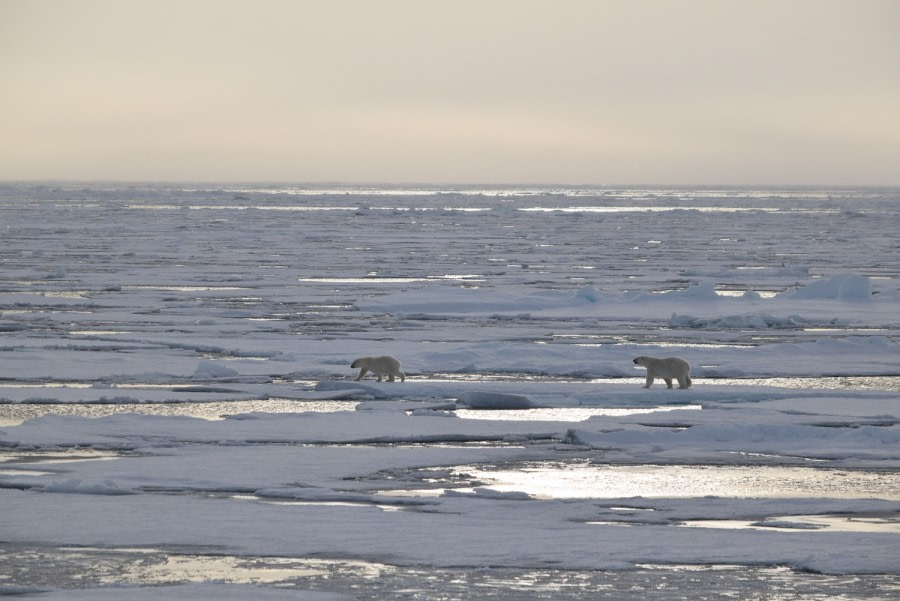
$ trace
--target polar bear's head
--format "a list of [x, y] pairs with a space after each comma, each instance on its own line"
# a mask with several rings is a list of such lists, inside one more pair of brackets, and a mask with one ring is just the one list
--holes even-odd
[[635, 365], [647, 367], [655, 358], [645, 356], [641, 356], [633, 359], [633, 362]]

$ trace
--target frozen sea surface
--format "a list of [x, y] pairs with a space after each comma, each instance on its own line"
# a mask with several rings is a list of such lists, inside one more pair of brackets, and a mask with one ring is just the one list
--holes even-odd
[[[0, 592], [39, 598], [241, 598], [282, 599], [888, 599], [900, 594], [900, 353], [900, 189], [692, 189], [219, 186], [2, 184], [0, 199]], [[681, 356], [692, 363], [693, 388], [669, 391], [659, 379], [649, 390], [631, 360], [637, 355]], [[385, 353], [403, 360], [406, 382], [354, 381], [353, 358]]]

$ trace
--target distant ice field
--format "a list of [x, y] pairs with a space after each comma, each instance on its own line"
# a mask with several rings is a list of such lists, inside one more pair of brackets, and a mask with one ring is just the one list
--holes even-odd
[[[628, 590], [664, 590], [666, 599], [771, 598], [889, 598], [900, 590], [900, 242], [900, 190], [877, 188], [681, 188], [218, 185], [3, 183], [0, 197], [0, 567], [0, 592], [45, 598], [115, 594], [122, 585], [141, 598], [166, 598], [175, 583], [185, 598], [410, 599], [621, 599]], [[691, 362], [692, 388], [669, 390], [660, 378], [648, 390], [633, 357], [679, 356]], [[386, 353], [402, 360], [406, 382], [355, 381], [354, 358]], [[104, 567], [91, 579], [83, 573], [99, 561]]]

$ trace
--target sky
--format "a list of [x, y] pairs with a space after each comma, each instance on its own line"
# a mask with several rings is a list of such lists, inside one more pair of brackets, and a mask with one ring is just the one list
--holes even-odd
[[764, 185], [900, 185], [900, 0], [0, 0], [0, 180], [64, 180], [281, 182]]

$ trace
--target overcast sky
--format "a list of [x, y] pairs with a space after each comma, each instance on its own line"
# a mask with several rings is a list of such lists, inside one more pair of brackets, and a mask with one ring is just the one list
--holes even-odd
[[74, 179], [202, 181], [680, 184], [900, 184], [900, 0], [0, 0], [0, 179]]

